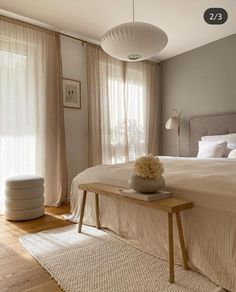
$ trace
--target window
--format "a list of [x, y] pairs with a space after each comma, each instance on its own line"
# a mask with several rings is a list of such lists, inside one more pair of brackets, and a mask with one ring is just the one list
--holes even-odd
[[63, 102], [61, 88], [62, 78], [61, 73], [60, 48], [59, 43], [60, 37], [58, 33], [33, 26], [20, 21], [0, 16], [0, 210], [3, 206], [3, 194], [5, 179], [12, 176], [25, 174], [30, 175], [36, 174], [44, 177], [44, 193], [45, 205], [58, 206], [67, 197], [67, 177], [64, 130]]
[[145, 97], [145, 85], [143, 82], [143, 72], [137, 68], [133, 68], [133, 66], [127, 67], [125, 69], [126, 71], [124, 75], [123, 63], [115, 64], [111, 63], [109, 68], [105, 67], [101, 69], [102, 75], [101, 82], [103, 82], [101, 95], [101, 110], [102, 153], [102, 159], [103, 163], [121, 163], [133, 160], [143, 154], [148, 152], [147, 145], [146, 120], [147, 107]]

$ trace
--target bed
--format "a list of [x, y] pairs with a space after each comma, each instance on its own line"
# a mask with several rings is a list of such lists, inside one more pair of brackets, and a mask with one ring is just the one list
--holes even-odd
[[[236, 291], [236, 163], [234, 159], [219, 158], [215, 159], [177, 158], [171, 157], [159, 157], [164, 165], [165, 171], [166, 189], [172, 192], [174, 196], [194, 201], [194, 208], [184, 212], [182, 219], [189, 260], [192, 268], [199, 271], [207, 276], [218, 285], [231, 291]], [[168, 255], [168, 243], [166, 231], [166, 216], [161, 212], [119, 201], [112, 200], [102, 197], [100, 203], [101, 227], [109, 229], [131, 244], [145, 251], [167, 261]], [[79, 174], [72, 182], [71, 199], [71, 214], [68, 219], [75, 221], [79, 219], [80, 195], [77, 184], [95, 182], [107, 183], [124, 188], [127, 187], [127, 178], [131, 176], [132, 170], [132, 162], [123, 164], [109, 165], [101, 165], [90, 168]], [[195, 118], [190, 121], [190, 149], [194, 149], [198, 138], [206, 134], [223, 134], [235, 131], [231, 126], [236, 124], [236, 113], [224, 119], [224, 129], [218, 126], [218, 131], [211, 132], [210, 128], [222, 124], [222, 116], [215, 116]], [[94, 200], [88, 196], [84, 220], [86, 224], [95, 226], [94, 215]], [[175, 240], [175, 247], [176, 263], [182, 264], [178, 240]], [[200, 131], [202, 123], [205, 124]], [[214, 126], [211, 125], [213, 119]]]

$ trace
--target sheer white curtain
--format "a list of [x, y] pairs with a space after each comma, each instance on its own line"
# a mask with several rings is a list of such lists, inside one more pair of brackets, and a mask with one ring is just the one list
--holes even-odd
[[44, 176], [45, 180], [45, 201], [47, 205], [59, 205], [65, 198], [67, 191], [67, 183], [65, 159], [65, 151], [63, 109], [61, 90], [61, 74], [59, 36], [55, 33], [42, 30], [5, 17], [0, 17], [0, 209], [3, 210], [3, 201], [4, 183], [6, 178], [11, 176], [25, 174], [38, 174]]
[[120, 163], [132, 160], [145, 153], [150, 153], [157, 154], [158, 114], [158, 65], [146, 62], [130, 63], [120, 61], [111, 57], [98, 48], [89, 45], [87, 50], [88, 66], [88, 88], [89, 104], [90, 164], [95, 165], [101, 163]]

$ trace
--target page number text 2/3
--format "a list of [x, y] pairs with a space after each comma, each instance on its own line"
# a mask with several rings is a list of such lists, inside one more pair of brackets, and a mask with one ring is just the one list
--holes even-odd
[[208, 24], [217, 25], [223, 24], [227, 21], [228, 17], [228, 14], [226, 10], [222, 8], [209, 8], [205, 11], [204, 15], [204, 19]]

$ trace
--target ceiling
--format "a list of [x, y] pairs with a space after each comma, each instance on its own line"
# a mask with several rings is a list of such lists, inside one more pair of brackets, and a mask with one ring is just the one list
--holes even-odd
[[[190, 50], [216, 40], [236, 33], [236, 4], [235, 0], [141, 0], [135, 0], [135, 20], [150, 23], [159, 27], [167, 33], [169, 41], [167, 47], [157, 55], [158, 60], [163, 60]], [[109, 29], [122, 23], [132, 21], [132, 0], [33, 0], [0, 0], [0, 4], [1, 14], [5, 14], [10, 15], [6, 11], [12, 12], [16, 14], [42, 22], [61, 31], [70, 33], [94, 42], [99, 43], [103, 34]], [[222, 25], [210, 25], [206, 23], [203, 18], [204, 11], [211, 7], [221, 7], [227, 10], [229, 16], [227, 22]]]

